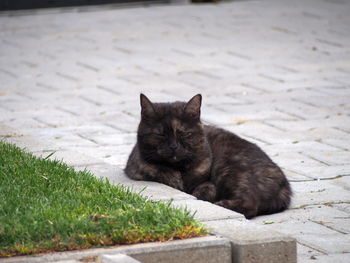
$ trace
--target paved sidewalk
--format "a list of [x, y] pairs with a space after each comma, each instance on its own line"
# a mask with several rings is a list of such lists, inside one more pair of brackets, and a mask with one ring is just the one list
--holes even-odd
[[[224, 127], [259, 145], [284, 169], [294, 189], [293, 207], [284, 213], [260, 217], [250, 220], [267, 229], [276, 230], [294, 237], [298, 240], [298, 262], [350, 262], [350, 36], [350, 2], [343, 0], [266, 0], [261, 1], [237, 1], [223, 4], [163, 6], [115, 9], [102, 8], [88, 9], [81, 8], [49, 10], [12, 16], [0, 13], [0, 125], [15, 128], [18, 132], [9, 140], [16, 141], [17, 137], [33, 136], [47, 145], [46, 150], [59, 150], [55, 155], [76, 151], [122, 168], [135, 141], [139, 114], [139, 93], [144, 92], [153, 101], [187, 100], [196, 93], [203, 93], [202, 119], [206, 122]], [[38, 145], [25, 145], [34, 152]]]

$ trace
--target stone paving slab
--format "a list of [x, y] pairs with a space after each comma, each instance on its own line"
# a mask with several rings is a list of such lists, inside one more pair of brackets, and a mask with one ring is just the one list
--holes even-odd
[[269, 216], [263, 216], [250, 220], [257, 225], [268, 231], [276, 229], [280, 232], [296, 238], [298, 245], [298, 261], [304, 262], [313, 257], [321, 256], [325, 259], [328, 254], [332, 258], [347, 258], [349, 254], [349, 219], [350, 221], [349, 212], [343, 209], [349, 206], [349, 202], [341, 201], [342, 205], [341, 207], [331, 202], [315, 205], [309, 205], [298, 209], [293, 208], [281, 213]]
[[318, 263], [323, 263], [334, 262], [345, 263], [349, 262], [350, 258], [350, 255], [348, 254], [337, 254], [335, 255], [323, 255], [311, 256], [305, 259], [303, 257], [301, 260], [306, 263], [313, 263], [317, 262]]
[[240, 219], [245, 221], [245, 219], [243, 215], [235, 212], [231, 210], [226, 209], [222, 207], [214, 205], [211, 203], [205, 201], [197, 200], [187, 199], [185, 200], [177, 200], [171, 203], [174, 207], [187, 208], [192, 214], [193, 212], [196, 219], [202, 221], [222, 220], [231, 219]]
[[[315, 205], [306, 207], [302, 209], [291, 209], [284, 213], [279, 214], [272, 217], [264, 216], [253, 220], [253, 222], [266, 228], [275, 228], [272, 226], [268, 226], [274, 224], [279, 226], [281, 232], [289, 232], [292, 236], [304, 233], [312, 233], [313, 230], [309, 227], [312, 225], [316, 228], [320, 227], [321, 230], [324, 229], [325, 233], [339, 233], [345, 236], [349, 233], [348, 222], [349, 218], [349, 214], [346, 212], [338, 209], [331, 204], [325, 205]], [[289, 223], [298, 225], [298, 231], [293, 233], [294, 227], [292, 230], [288, 230], [288, 227], [284, 227], [285, 223]], [[306, 226], [309, 222], [311, 225]], [[317, 233], [321, 234], [322, 230]]]
[[122, 184], [128, 187], [133, 191], [140, 193], [145, 196], [152, 200], [162, 201], [183, 200], [191, 199], [195, 199], [195, 197], [185, 193], [178, 190], [162, 184], [154, 182], [133, 181], [131, 182], [126, 182]]
[[[349, 190], [345, 189], [341, 186], [332, 183], [327, 180], [317, 180], [315, 181], [311, 181], [293, 182], [292, 185], [294, 193], [294, 196], [292, 200], [292, 208], [302, 208], [309, 205], [320, 204], [345, 203], [345, 204], [350, 202]], [[348, 177], [345, 177], [345, 179], [348, 183]], [[332, 179], [336, 182], [340, 179]]]
[[84, 166], [76, 168], [78, 169], [85, 170], [85, 169], [91, 172], [97, 177], [108, 179], [110, 183], [118, 184], [128, 182], [134, 182], [130, 178], [126, 176], [126, 174], [118, 167], [104, 163], [102, 164], [95, 164], [89, 165], [91, 164]]
[[52, 155], [48, 158], [51, 160], [64, 160], [64, 162], [71, 166], [77, 167], [81, 166], [92, 165], [102, 163], [101, 160], [79, 153], [78, 155], [76, 152], [70, 151], [54, 151]]
[[[149, 199], [154, 200], [170, 201], [171, 200], [185, 200], [184, 202], [190, 201], [196, 199], [194, 196], [190, 195], [178, 190], [162, 184], [155, 182], [135, 181], [128, 178], [125, 174], [119, 167], [110, 165], [103, 163], [95, 164], [91, 163], [93, 164], [80, 165], [76, 168], [82, 170], [86, 169], [90, 171], [96, 176], [104, 179], [108, 179], [112, 183], [117, 184], [121, 184], [129, 188], [133, 191], [141, 194], [148, 197]], [[183, 203], [181, 201], [177, 204], [181, 205]], [[76, 156], [82, 155], [77, 153], [76, 153]], [[66, 156], [69, 158], [71, 157], [68, 155]]]

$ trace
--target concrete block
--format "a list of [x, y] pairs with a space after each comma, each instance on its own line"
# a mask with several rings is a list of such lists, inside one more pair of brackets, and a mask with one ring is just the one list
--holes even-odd
[[[307, 216], [303, 216], [303, 211], [299, 211], [298, 213], [293, 215], [290, 210], [280, 215], [286, 214], [284, 221], [280, 216], [276, 217], [271, 217], [265, 216], [261, 218], [257, 218], [257, 220], [265, 220], [260, 227], [261, 228], [268, 232], [278, 229], [279, 232], [292, 237], [298, 240], [298, 242], [315, 250], [320, 251], [325, 254], [336, 253], [349, 253], [350, 243], [349, 235], [339, 229], [342, 228], [335, 229], [332, 225], [322, 221], [322, 208], [320, 208], [321, 213], [318, 219], [315, 212], [315, 221], [307, 219]], [[341, 222], [343, 221], [342, 226], [346, 225], [344, 218], [340, 218], [336, 221]], [[341, 214], [334, 210], [334, 214], [337, 215]], [[287, 214], [291, 215], [289, 220]], [[258, 222], [254, 220], [253, 223]], [[298, 217], [299, 214], [300, 220]]]
[[339, 148], [329, 145], [317, 141], [311, 140], [307, 141], [294, 141], [290, 143], [286, 143], [278, 144], [275, 143], [272, 145], [263, 146], [263, 150], [272, 155], [287, 152], [287, 153], [292, 152], [305, 152], [306, 149], [311, 149], [317, 151], [326, 152], [339, 151]]
[[122, 184], [126, 186], [131, 188], [132, 191], [136, 192], [148, 197], [152, 200], [163, 200], [161, 201], [173, 200], [196, 199], [195, 197], [186, 193], [173, 188], [166, 185], [155, 182], [141, 181], [132, 181], [130, 182], [123, 182]]
[[0, 125], [0, 138], [5, 137], [3, 138], [16, 137], [21, 136], [16, 129], [13, 128], [7, 125], [1, 124]]
[[111, 152], [107, 147], [105, 152], [107, 153], [106, 155], [101, 157], [101, 159], [105, 162], [110, 164], [119, 166], [124, 168], [126, 163], [127, 163], [128, 157], [131, 152], [133, 148], [133, 145], [122, 145], [114, 147], [114, 149], [111, 148]]
[[[295, 209], [291, 209], [287, 210], [282, 213], [278, 213], [271, 215], [260, 216], [255, 218], [251, 220], [254, 224], [261, 225], [265, 230], [274, 229], [279, 229], [280, 232], [293, 235], [299, 234], [303, 234], [310, 235], [309, 229], [311, 229], [311, 227], [305, 223], [311, 222], [323, 226], [326, 231], [325, 234], [330, 234], [336, 232], [346, 234], [350, 234], [349, 223], [347, 220], [343, 220], [349, 218], [349, 214], [345, 211], [342, 211], [332, 206], [334, 205], [330, 203], [325, 205], [314, 205], [308, 206], [301, 208]], [[289, 221], [298, 226], [298, 231], [293, 232], [293, 231], [288, 230], [289, 226], [284, 223]], [[319, 235], [320, 234], [323, 233], [319, 230], [315, 229]]]
[[333, 203], [337, 203], [350, 202], [349, 190], [344, 189], [343, 185], [337, 185], [337, 182], [342, 182], [339, 177], [338, 179], [333, 179], [331, 184], [328, 180], [318, 180], [306, 182], [291, 182], [292, 187], [294, 194], [292, 202], [291, 208], [297, 208], [309, 205], [318, 204], [322, 204], [326, 203], [330, 204]]
[[126, 176], [123, 170], [118, 167], [104, 163], [105, 164], [96, 164], [81, 166], [77, 168], [80, 170], [86, 169], [90, 171], [96, 176], [102, 178], [108, 179], [110, 183], [117, 184], [121, 184], [130, 188], [134, 192], [142, 194], [144, 196], [146, 196], [152, 200], [160, 200], [164, 201], [173, 200], [184, 200], [184, 202], [188, 202], [196, 199], [195, 197], [186, 193], [173, 188], [166, 185], [155, 182], [141, 181], [137, 181], [133, 180]]
[[89, 156], [77, 152], [71, 151], [57, 151], [48, 159], [57, 160], [62, 160], [67, 164], [71, 166], [85, 166], [95, 164], [100, 164], [103, 162], [98, 159], [93, 158]]
[[127, 145], [134, 145], [136, 141], [136, 135], [135, 133], [131, 133], [119, 134], [115, 132], [114, 132], [110, 134], [96, 134], [98, 135], [93, 134], [83, 135], [86, 137], [93, 140], [99, 144], [100, 145], [105, 145], [110, 146], [112, 145], [116, 147], [116, 148], [120, 146]]
[[133, 145], [107, 146], [96, 145], [92, 146], [87, 146], [90, 144], [86, 144], [86, 146], [80, 145], [82, 146], [77, 146], [73, 145], [69, 146], [68, 145], [64, 146], [64, 150], [77, 152], [81, 153], [85, 155], [92, 156], [97, 159], [98, 159], [102, 162], [117, 166], [121, 168], [124, 168], [127, 161], [130, 153], [132, 149]]
[[322, 118], [322, 121], [319, 119], [295, 120], [272, 120], [267, 122], [271, 124], [282, 129], [293, 131], [306, 131], [312, 129], [326, 127], [337, 127], [342, 126], [348, 122], [347, 117], [343, 116], [335, 116], [337, 115], [326, 118]]
[[[95, 147], [95, 148], [99, 145], [97, 145], [93, 142], [79, 136], [66, 131], [61, 130], [56, 132], [55, 128], [46, 128], [36, 132], [37, 137], [35, 138], [38, 140], [43, 139], [41, 140], [50, 141], [51, 143], [51, 147], [55, 147], [56, 150], [60, 150], [75, 151], [75, 148], [84, 147]], [[83, 152], [82, 153], [86, 155], [86, 154], [87, 153]]]
[[282, 106], [277, 108], [292, 116], [295, 116], [301, 119], [305, 118], [307, 119], [318, 118], [322, 118], [326, 117], [329, 113], [328, 109], [321, 107], [323, 108], [318, 108], [318, 110], [314, 110], [317, 108], [297, 101], [289, 101], [291, 102], [287, 102], [283, 103], [283, 108]]
[[252, 104], [234, 104], [234, 101], [229, 104], [223, 104], [219, 102], [215, 108], [220, 109], [224, 112], [226, 112], [225, 116], [226, 115], [230, 116], [232, 123], [236, 123], [240, 120], [251, 121], [263, 120], [276, 119], [294, 119], [289, 115], [275, 110], [273, 104], [269, 103], [262, 103], [256, 102]]
[[319, 256], [324, 255], [322, 252], [309, 247], [309, 246], [302, 245], [299, 243], [297, 243], [297, 250], [298, 254], [297, 259], [298, 257], [298, 262], [305, 262], [305, 259], [310, 259], [316, 257], [316, 258]]
[[273, 231], [267, 231], [260, 228], [249, 222], [241, 222], [234, 220], [220, 220], [216, 221], [210, 221], [204, 222], [207, 226], [213, 228], [213, 233], [221, 235], [229, 239], [232, 244], [232, 263], [289, 263], [293, 263], [297, 262], [296, 240], [295, 239], [280, 233]]
[[141, 263], [141, 261], [139, 261], [127, 255], [123, 254], [117, 254], [115, 255], [100, 255], [97, 260], [97, 263]]
[[333, 233], [335, 234], [323, 235], [315, 234], [311, 236], [309, 236], [307, 240], [305, 237], [300, 236], [296, 236], [299, 242], [305, 244], [321, 251], [323, 251], [328, 254], [335, 253], [350, 253], [350, 239], [349, 235], [346, 235], [338, 233]]
[[155, 250], [153, 251], [149, 249], [143, 249], [130, 253], [131, 256], [144, 263], [152, 263], [156, 262], [161, 263], [176, 263], [180, 262], [187, 263], [218, 263], [216, 262], [225, 263], [231, 263], [231, 245], [228, 239], [217, 237], [209, 236], [201, 238], [202, 242], [198, 242], [200, 239], [189, 239], [181, 241], [176, 241], [169, 243], [159, 243]]
[[319, 161], [321, 163], [323, 163], [329, 165], [343, 165], [350, 164], [350, 152], [348, 151], [330, 151], [322, 152], [309, 149], [307, 149], [302, 153], [304, 154]]
[[42, 263], [69, 260], [80, 260], [84, 258], [93, 258], [102, 255], [110, 255], [123, 254], [128, 255], [137, 260], [144, 263], [176, 263], [180, 262], [187, 263], [218, 263], [231, 263], [231, 245], [229, 240], [225, 238], [212, 236], [203, 237], [181, 240], [177, 240], [169, 242], [163, 242], [145, 243], [130, 245], [125, 245], [114, 247], [83, 250], [55, 253], [33, 256], [26, 256], [0, 259], [0, 263]]
[[322, 142], [345, 150], [350, 150], [350, 138], [345, 139], [343, 138], [330, 138], [322, 140]]
[[81, 263], [81, 261], [75, 260], [62, 260], [58, 261], [53, 262], [55, 263]]
[[284, 167], [287, 169], [291, 169], [295, 167], [299, 167], [297, 168], [302, 169], [305, 167], [316, 166], [321, 166], [323, 165], [319, 162], [315, 160], [296, 152], [282, 152], [280, 153], [275, 155], [271, 157], [275, 163], [276, 163], [280, 166]]
[[55, 149], [55, 148], [50, 145], [49, 143], [36, 140], [32, 136], [24, 135], [22, 135], [17, 133], [12, 136], [4, 136], [5, 141], [12, 143], [25, 150], [31, 152], [48, 152], [48, 154]]
[[348, 176], [342, 176], [330, 181], [332, 185], [338, 186], [345, 190], [349, 191], [350, 194], [350, 177]]
[[219, 220], [228, 219], [245, 219], [243, 215], [239, 213], [233, 211], [213, 204], [205, 201], [197, 200], [189, 199], [191, 200], [179, 200], [175, 201], [172, 203], [174, 207], [185, 207], [193, 213], [195, 218], [201, 221]]
[[302, 175], [298, 173], [294, 172], [284, 169], [282, 169], [284, 173], [289, 181], [309, 181], [310, 179], [309, 177]]
[[249, 141], [249, 137], [255, 138], [269, 144], [290, 144], [296, 141], [308, 141], [317, 140], [336, 137], [341, 138], [348, 139], [348, 134], [333, 128], [323, 127], [325, 128], [317, 128], [304, 131], [285, 131], [277, 129], [262, 123], [257, 123], [249, 122], [244, 125], [226, 127], [233, 132], [241, 136], [245, 135]]
[[346, 213], [350, 214], [350, 204], [348, 203], [345, 203], [341, 204], [333, 204], [332, 207], [334, 207], [341, 211], [348, 212]]
[[97, 177], [107, 179], [110, 183], [117, 184], [128, 182], [131, 183], [135, 181], [127, 177], [123, 170], [116, 166], [103, 163], [105, 164], [99, 164], [89, 165], [77, 168], [79, 169], [77, 170], [83, 170], [85, 169], [91, 172]]
[[207, 106], [203, 106], [202, 122], [206, 124], [217, 125], [232, 125], [234, 122], [233, 118], [230, 116], [226, 114], [223, 114], [223, 112], [213, 107]]
[[350, 253], [336, 253], [332, 254], [328, 254], [316, 255], [317, 256], [312, 255], [306, 258], [301, 256], [297, 258], [299, 259], [298, 262], [307, 263], [316, 263], [314, 262], [321, 263], [327, 263], [331, 262], [342, 263], [346, 263], [350, 262]]
[[331, 179], [336, 178], [340, 176], [346, 176], [350, 174], [350, 165], [328, 166], [320, 164], [321, 165], [303, 166], [304, 167], [295, 166], [289, 169], [292, 171], [316, 180], [321, 179]]
[[273, 127], [267, 125], [261, 122], [248, 122], [243, 125], [226, 127], [228, 130], [248, 140], [251, 138], [259, 140], [268, 144], [282, 143], [286, 141], [291, 140], [291, 136], [286, 134], [286, 133]]

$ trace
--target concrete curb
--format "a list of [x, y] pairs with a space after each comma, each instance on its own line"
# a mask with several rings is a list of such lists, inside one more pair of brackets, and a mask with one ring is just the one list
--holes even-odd
[[[96, 256], [106, 254], [124, 254], [129, 255], [142, 262], [224, 262], [241, 263], [245, 262], [274, 263], [293, 263], [297, 261], [296, 240], [280, 233], [263, 230], [244, 218], [244, 216], [230, 210], [203, 201], [197, 200], [192, 196], [167, 186], [153, 182], [133, 181], [126, 177], [120, 168], [104, 163], [97, 159], [75, 152], [58, 151], [49, 158], [53, 159], [57, 158], [66, 162], [78, 169], [87, 169], [93, 172], [97, 177], [106, 178], [112, 183], [129, 186], [134, 192], [139, 192], [153, 200], [171, 200], [174, 207], [185, 207], [195, 214], [196, 218], [208, 226], [214, 236], [210, 236], [185, 240], [180, 240], [163, 243], [154, 243], [140, 244], [110, 248], [93, 249], [58, 253], [36, 256], [18, 257], [6, 259], [0, 259], [0, 263], [45, 262], [55, 262], [65, 260], [74, 260], [89, 256]], [[38, 145], [44, 145], [27, 136], [19, 136], [15, 131], [0, 125], [1, 137], [31, 151], [31, 146], [35, 146], [33, 154], [47, 156], [49, 152], [42, 148], [38, 151]]]
[[249, 222], [240, 222], [236, 220], [217, 220], [213, 221], [204, 222], [208, 227], [212, 228], [212, 233], [218, 235], [228, 238], [231, 242], [232, 246], [232, 263], [240, 262], [238, 263], [247, 262], [251, 263], [272, 262], [277, 262], [290, 263], [297, 262], [297, 255], [296, 240], [290, 237], [275, 231], [267, 231]]
[[81, 260], [85, 258], [93, 258], [99, 256], [105, 255], [126, 254], [144, 263], [159, 262], [159, 263], [186, 262], [193, 263], [198, 262], [211, 263], [220, 262], [227, 263], [231, 262], [231, 245], [229, 240], [225, 238], [213, 236], [204, 237], [160, 243], [147, 243], [121, 246], [119, 247], [92, 249], [48, 254], [35, 256], [31, 256], [17, 257], [5, 259], [0, 259], [0, 263], [32, 263], [57, 262], [69, 260]]
[[98, 257], [97, 263], [141, 263], [140, 261], [136, 260], [133, 258], [124, 254], [117, 254], [115, 255], [103, 255]]

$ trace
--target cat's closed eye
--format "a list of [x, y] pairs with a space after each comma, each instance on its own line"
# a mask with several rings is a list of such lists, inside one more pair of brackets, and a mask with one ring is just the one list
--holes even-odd
[[151, 135], [161, 138], [165, 138], [165, 134], [159, 133], [154, 133]]
[[193, 134], [194, 133], [190, 132], [181, 131], [180, 134], [180, 136], [184, 138], [188, 138], [192, 136]]
[[152, 132], [143, 134], [145, 136], [151, 138], [155, 138], [162, 139], [166, 137], [166, 135], [162, 133], [158, 132]]

